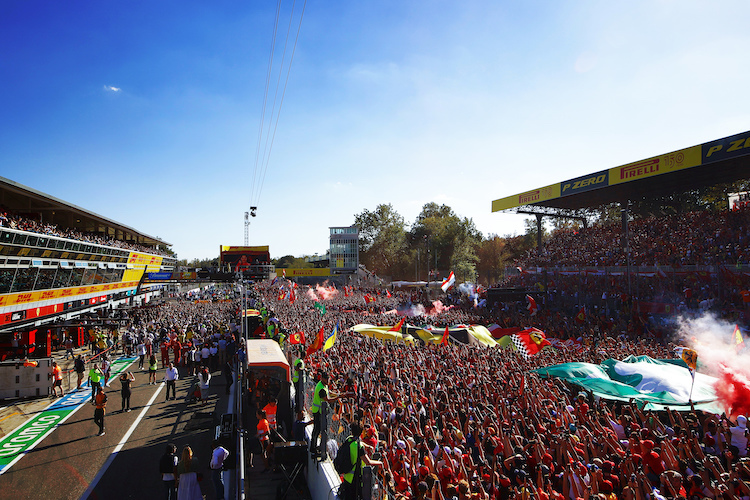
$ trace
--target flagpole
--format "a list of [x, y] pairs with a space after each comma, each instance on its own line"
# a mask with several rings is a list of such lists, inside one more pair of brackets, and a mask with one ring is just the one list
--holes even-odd
[[695, 379], [695, 373], [693, 370], [689, 370], [691, 374], [692, 379], [688, 402], [691, 403], [692, 403], [692, 395]]

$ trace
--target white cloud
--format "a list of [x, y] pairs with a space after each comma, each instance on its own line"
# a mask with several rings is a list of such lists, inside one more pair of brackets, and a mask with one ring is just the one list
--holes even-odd
[[117, 87], [112, 86], [104, 85], [104, 90], [108, 92], [111, 92], [116, 93], [121, 92], [122, 89]]

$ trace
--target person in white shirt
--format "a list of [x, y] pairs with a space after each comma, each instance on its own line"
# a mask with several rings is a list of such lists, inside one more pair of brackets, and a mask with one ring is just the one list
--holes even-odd
[[207, 403], [209, 390], [209, 386], [211, 375], [207, 367], [204, 367], [199, 370], [198, 376], [201, 398], [202, 402], [204, 405]]
[[204, 366], [208, 367], [209, 360], [210, 354], [210, 350], [207, 344], [204, 343], [202, 348], [201, 351], [201, 362], [202, 366]]
[[222, 473], [224, 462], [229, 455], [229, 451], [222, 447], [216, 439], [212, 443], [213, 450], [210, 465], [212, 475], [212, 479], [216, 493], [216, 500], [224, 500], [224, 483]]
[[176, 399], [176, 382], [179, 378], [179, 373], [177, 369], [172, 362], [169, 362], [168, 366], [165, 372], [166, 390], [166, 397], [165, 401], [169, 400], [170, 387], [172, 391], [172, 400]]
[[144, 362], [146, 353], [146, 349], [145, 345], [142, 340], [138, 342], [136, 349], [136, 353], [139, 357], [139, 369], [143, 370], [144, 368]]
[[743, 415], [739, 415], [737, 418], [737, 426], [730, 427], [730, 444], [736, 446], [739, 450], [739, 456], [742, 458], [747, 457], [748, 439], [747, 418]]

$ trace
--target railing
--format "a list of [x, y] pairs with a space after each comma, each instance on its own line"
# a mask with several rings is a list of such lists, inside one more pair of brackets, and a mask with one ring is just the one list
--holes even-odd
[[[327, 446], [327, 443], [322, 442], [324, 435], [329, 442], [335, 440], [337, 448], [341, 446], [347, 437], [350, 435], [349, 422], [341, 409], [343, 404], [349, 405], [349, 403], [338, 401], [331, 406], [324, 403], [324, 427], [321, 433], [321, 446]], [[371, 492], [363, 492], [362, 498], [383, 499], [394, 500], [395, 496], [392, 490], [386, 485], [382, 468], [372, 468]], [[305, 394], [306, 408], [309, 408], [313, 398], [313, 392], [317, 382], [311, 377], [306, 377], [304, 390]], [[332, 461], [334, 456], [329, 456]]]

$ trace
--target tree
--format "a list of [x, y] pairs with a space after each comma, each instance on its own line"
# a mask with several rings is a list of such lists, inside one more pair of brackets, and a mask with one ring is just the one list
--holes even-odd
[[219, 266], [219, 257], [210, 258], [202, 259], [195, 258], [190, 261], [186, 259], [179, 260], [177, 263], [177, 267], [200, 268], [205, 269]]
[[476, 250], [483, 236], [476, 228], [472, 219], [465, 218], [461, 219], [450, 207], [432, 202], [424, 205], [422, 211], [418, 216], [409, 233], [409, 242], [413, 249], [420, 248], [429, 253], [428, 268], [446, 270], [451, 269], [460, 276], [455, 267], [457, 265], [466, 270], [467, 274], [463, 279], [473, 279], [477, 259]]
[[[537, 245], [537, 233], [538, 235], [537, 218], [528, 218], [524, 220], [525, 232], [524, 236], [530, 246], [535, 248]], [[542, 231], [542, 244], [549, 236], [543, 220], [541, 227]]]
[[502, 274], [502, 270], [509, 259], [509, 248], [506, 242], [506, 238], [502, 238], [497, 235], [491, 234], [487, 239], [483, 240], [480, 244], [477, 252], [478, 260], [477, 268], [481, 282], [484, 277], [484, 282], [490, 285], [498, 282]]
[[476, 265], [479, 259], [476, 253], [474, 242], [468, 239], [464, 239], [455, 245], [451, 257], [451, 268], [455, 273], [457, 281], [468, 281], [472, 283], [476, 281]]
[[399, 276], [406, 272], [408, 250], [404, 218], [394, 210], [391, 204], [381, 204], [372, 212], [365, 210], [359, 214], [355, 215], [355, 224], [359, 229], [360, 262], [364, 264], [367, 268], [381, 275]]
[[313, 264], [307, 261], [303, 258], [295, 257], [291, 255], [287, 255], [271, 261], [278, 268], [312, 268]]

